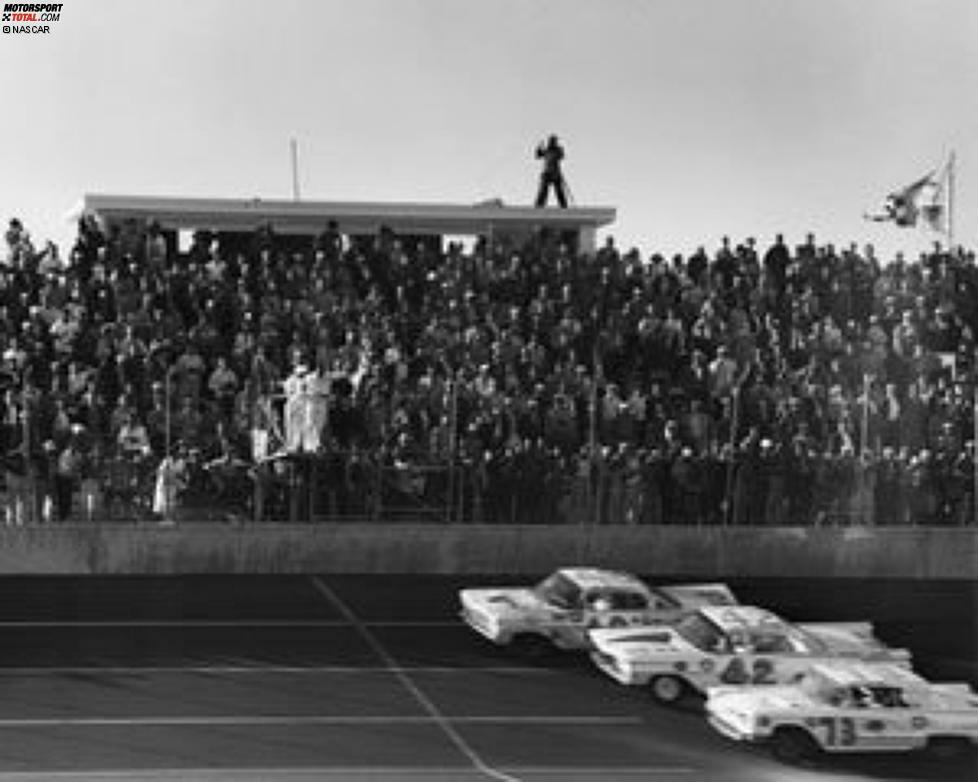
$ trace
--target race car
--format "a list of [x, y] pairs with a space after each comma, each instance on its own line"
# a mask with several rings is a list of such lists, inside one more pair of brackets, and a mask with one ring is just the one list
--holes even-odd
[[769, 744], [778, 758], [789, 762], [810, 758], [822, 751], [831, 753], [872, 752], [899, 752], [928, 749], [942, 756], [978, 746], [978, 697], [967, 684], [932, 684], [911, 671], [891, 663], [870, 663], [846, 660], [812, 665], [794, 684], [772, 687], [741, 686], [709, 688], [706, 704], [708, 720], [715, 729], [734, 740]]
[[888, 660], [910, 667], [910, 652], [903, 649], [890, 649], [875, 637], [869, 622], [793, 624], [760, 607], [739, 606], [704, 606], [671, 627], [651, 628], [597, 629], [591, 631], [592, 659], [599, 668], [621, 684], [633, 686], [649, 686], [654, 697], [662, 703], [675, 703], [689, 690], [704, 693], [708, 687], [726, 684], [776, 684], [790, 681], [817, 661], [844, 658]]
[[589, 567], [566, 567], [558, 570], [533, 587], [469, 588], [460, 591], [461, 615], [464, 621], [483, 637], [500, 646], [510, 647], [531, 656], [539, 656], [556, 648], [564, 650], [583, 649], [588, 646], [588, 630], [597, 627], [641, 627], [674, 622], [702, 605], [735, 605], [737, 600], [724, 584], [702, 584], [650, 586], [631, 574]]

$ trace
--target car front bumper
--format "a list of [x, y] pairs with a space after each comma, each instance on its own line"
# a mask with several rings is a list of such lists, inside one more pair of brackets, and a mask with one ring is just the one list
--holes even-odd
[[745, 731], [720, 715], [710, 711], [707, 715], [707, 719], [711, 726], [720, 733], [730, 739], [735, 741], [751, 743], [758, 743], [766, 739], [766, 736], [759, 736], [753, 733]]
[[460, 613], [460, 617], [469, 627], [482, 636], [493, 643], [499, 645], [504, 645], [508, 642], [508, 638], [503, 636], [490, 620], [484, 616], [481, 612], [463, 607]]

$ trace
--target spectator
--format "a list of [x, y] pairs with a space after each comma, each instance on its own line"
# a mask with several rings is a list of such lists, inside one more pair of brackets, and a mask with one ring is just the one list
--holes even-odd
[[726, 346], [722, 345], [717, 348], [716, 357], [709, 365], [710, 387], [713, 399], [722, 399], [731, 393], [736, 383], [737, 377], [737, 364], [730, 356]]
[[180, 492], [186, 487], [186, 463], [182, 449], [175, 455], [166, 455], [161, 461], [157, 470], [152, 511], [159, 515], [163, 523], [170, 524], [174, 523]]
[[72, 514], [74, 495], [79, 485], [81, 473], [81, 457], [74, 442], [69, 441], [58, 455], [55, 469], [54, 488], [55, 503], [57, 516], [60, 521], [66, 521]]
[[228, 359], [224, 356], [218, 356], [216, 366], [208, 380], [208, 388], [218, 403], [218, 407], [224, 420], [230, 419], [233, 409], [235, 397], [238, 389], [238, 377], [228, 364]]

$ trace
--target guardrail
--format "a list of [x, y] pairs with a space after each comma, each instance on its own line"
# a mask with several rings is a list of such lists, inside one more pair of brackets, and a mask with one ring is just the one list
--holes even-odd
[[540, 574], [566, 564], [582, 563], [619, 568], [638, 573], [718, 579], [737, 577], [797, 577], [978, 580], [978, 529], [830, 527], [756, 527], [489, 525], [455, 525], [407, 523], [277, 524], [180, 523], [48, 524], [20, 527], [0, 527], [0, 574], [338, 573], [481, 573]]

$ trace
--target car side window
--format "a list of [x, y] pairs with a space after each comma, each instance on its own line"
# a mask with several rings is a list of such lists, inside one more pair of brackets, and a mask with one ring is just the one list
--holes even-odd
[[898, 688], [892, 687], [871, 687], [870, 690], [876, 703], [885, 708], [906, 708], [910, 705], [904, 698], [902, 693]]
[[627, 591], [618, 591], [611, 594], [613, 610], [629, 612], [638, 611], [643, 611], [648, 608], [648, 604], [644, 595], [635, 592]]
[[753, 637], [753, 647], [755, 652], [761, 654], [775, 654], [788, 653], [793, 651], [792, 646], [784, 636], [767, 632], [766, 634], [758, 634]]
[[738, 629], [731, 629], [727, 635], [727, 641], [732, 652], [738, 654], [750, 652], [752, 648], [748, 634]]
[[613, 603], [609, 595], [602, 591], [595, 590], [588, 592], [585, 596], [585, 604], [587, 609], [602, 612], [613, 609]]
[[848, 707], [849, 703], [845, 689], [839, 688], [835, 688], [828, 692], [826, 696], [826, 701], [832, 706], [838, 708], [843, 708]]

